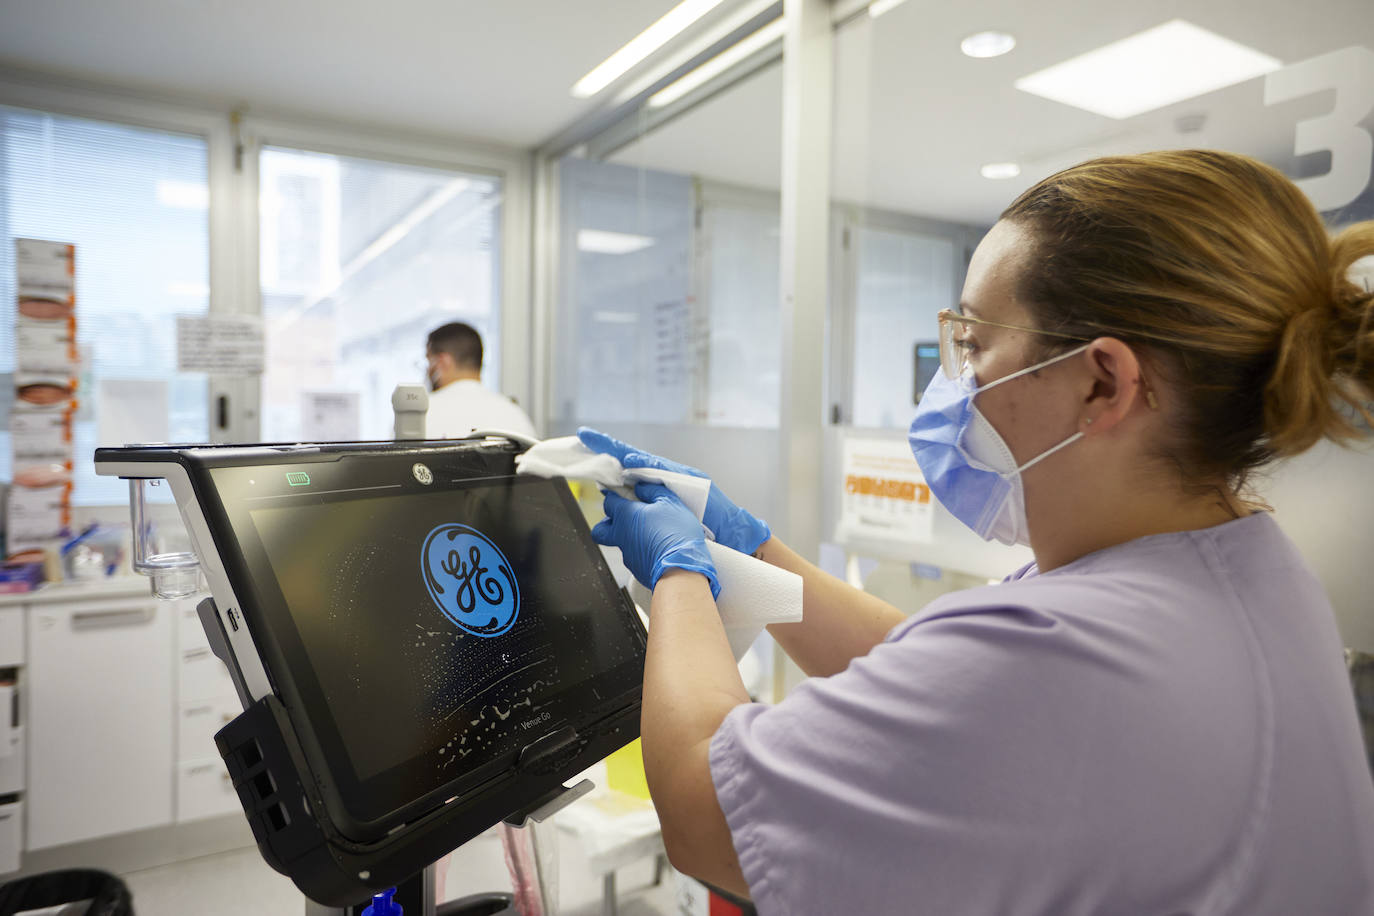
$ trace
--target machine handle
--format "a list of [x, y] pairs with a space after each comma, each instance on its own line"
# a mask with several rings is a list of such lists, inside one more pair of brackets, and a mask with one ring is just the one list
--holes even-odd
[[152, 608], [145, 607], [133, 609], [100, 611], [87, 611], [75, 612], [71, 615], [72, 629], [92, 629], [117, 626], [142, 624], [151, 620], [155, 613]]

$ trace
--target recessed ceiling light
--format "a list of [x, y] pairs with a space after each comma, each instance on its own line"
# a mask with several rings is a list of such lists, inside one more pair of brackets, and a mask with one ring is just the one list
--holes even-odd
[[571, 91], [576, 98], [588, 98], [595, 95], [697, 21], [708, 12], [720, 4], [723, 0], [684, 0], [574, 84]]
[[672, 103], [773, 42], [782, 38], [785, 30], [785, 23], [780, 17], [752, 33], [651, 96], [647, 103], [650, 108], [660, 108]]
[[985, 178], [995, 180], [1008, 179], [1018, 177], [1021, 172], [1019, 165], [1013, 162], [985, 163], [980, 169], [980, 174]]
[[997, 31], [983, 31], [966, 37], [960, 44], [961, 51], [967, 56], [974, 58], [990, 58], [1003, 55], [1013, 50], [1016, 44], [1015, 38], [1008, 33]]
[[1279, 69], [1283, 64], [1278, 60], [1182, 20], [1176, 19], [1029, 75], [1014, 82], [1018, 89], [1109, 117], [1123, 119], [1230, 86]]
[[873, 0], [868, 7], [868, 13], [871, 18], [876, 18], [905, 2], [905, 0]]
[[620, 255], [639, 251], [654, 244], [654, 238], [639, 235], [591, 229], [580, 229], [577, 234], [577, 245], [579, 252]]

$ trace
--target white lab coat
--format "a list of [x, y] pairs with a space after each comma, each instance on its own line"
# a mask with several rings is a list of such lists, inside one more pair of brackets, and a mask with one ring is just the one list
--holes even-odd
[[476, 429], [493, 429], [518, 433], [537, 439], [532, 422], [523, 410], [506, 396], [483, 387], [478, 380], [465, 379], [452, 382], [431, 393], [426, 420], [426, 438], [457, 438], [465, 436]]

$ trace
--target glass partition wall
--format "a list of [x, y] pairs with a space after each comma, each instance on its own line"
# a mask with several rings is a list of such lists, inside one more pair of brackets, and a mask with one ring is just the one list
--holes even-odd
[[[1274, 166], [1298, 181], [1332, 228], [1374, 216], [1374, 141], [1374, 8], [1366, 3], [1320, 0], [1309, 4], [1166, 2], [1106, 5], [1056, 0], [1032, 6], [1005, 3], [848, 5], [835, 29], [833, 189], [841, 245], [834, 307], [847, 316], [844, 332], [831, 339], [835, 434], [829, 442], [831, 469], [849, 437], [903, 439], [922, 385], [919, 343], [935, 340], [937, 309], [955, 306], [968, 257], [982, 234], [1021, 191], [1060, 169], [1094, 157], [1173, 148], [1211, 148], [1248, 154]], [[1254, 485], [1326, 583], [1349, 645], [1374, 647], [1363, 559], [1373, 554], [1374, 454], [1322, 444], [1297, 460], [1276, 466]], [[986, 545], [938, 508], [929, 542], [889, 554], [879, 576], [894, 593], [920, 594], [929, 586], [904, 564], [919, 563], [925, 576], [962, 571], [991, 576], [1020, 565], [1024, 552]], [[826, 521], [833, 527], [838, 511], [832, 496]]]
[[[781, 343], [779, 289], [779, 193], [781, 74], [775, 59], [668, 117], [652, 99], [618, 126], [556, 160], [552, 167], [557, 264], [551, 321], [549, 435], [569, 434], [584, 424], [705, 471], [739, 502], [764, 519], [776, 516]], [[752, 693], [771, 696], [772, 642], [765, 636], [745, 667]], [[742, 123], [758, 128], [750, 145], [732, 142]], [[589, 515], [600, 517], [600, 495], [590, 492], [583, 497]]]

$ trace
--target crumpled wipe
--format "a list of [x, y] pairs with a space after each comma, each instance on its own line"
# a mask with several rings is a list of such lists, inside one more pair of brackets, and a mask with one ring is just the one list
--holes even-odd
[[[716, 602], [735, 660], [740, 660], [767, 624], [802, 620], [802, 577], [709, 540], [707, 544], [722, 589]], [[516, 457], [517, 472], [544, 477], [566, 477], [589, 480], [633, 499], [633, 484], [643, 481], [659, 482], [670, 489], [701, 520], [712, 483], [706, 478], [648, 468], [625, 469], [615, 457], [590, 451], [575, 435], [542, 441]], [[617, 547], [602, 548], [612, 569], [625, 569]]]

